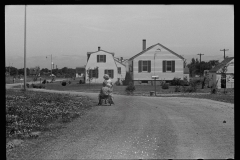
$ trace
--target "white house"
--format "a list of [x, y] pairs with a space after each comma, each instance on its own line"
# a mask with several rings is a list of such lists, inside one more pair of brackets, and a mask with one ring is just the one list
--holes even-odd
[[98, 51], [94, 52], [88, 52], [87, 55], [87, 63], [85, 69], [86, 71], [86, 82], [88, 82], [88, 74], [87, 72], [90, 72], [89, 73], [93, 79], [90, 81], [93, 83], [101, 83], [105, 80], [103, 78], [104, 74], [108, 74], [110, 77], [113, 83], [114, 83], [117, 81], [122, 82], [120, 81], [125, 79], [126, 72], [126, 68], [125, 66], [121, 61], [114, 57], [114, 53], [108, 52], [100, 49], [100, 47], [98, 47]]
[[[223, 61], [209, 71], [209, 76], [210, 80], [209, 82], [209, 86], [212, 86], [214, 82], [215, 84], [217, 81], [217, 88], [221, 89], [223, 85], [220, 84], [222, 83], [226, 83], [226, 88], [234, 88], [234, 57], [226, 57]], [[222, 67], [227, 66], [226, 79], [226, 81], [221, 75]]]
[[159, 79], [157, 79], [157, 83], [158, 85], [160, 81], [169, 81], [173, 80], [174, 77], [183, 79], [187, 75], [184, 75], [184, 58], [166, 47], [159, 43], [158, 43], [147, 48], [146, 47], [146, 41], [144, 38], [143, 43], [143, 50], [139, 53], [129, 59], [129, 71], [135, 85], [146, 84], [153, 84], [152, 81], [153, 81], [152, 76], [159, 76]]

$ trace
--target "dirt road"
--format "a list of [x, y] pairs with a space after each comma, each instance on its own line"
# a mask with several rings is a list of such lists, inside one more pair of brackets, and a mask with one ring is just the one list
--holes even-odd
[[[30, 149], [18, 158], [29, 159], [117, 159], [126, 159], [139, 158], [144, 159], [187, 158], [201, 158], [206, 159], [215, 158], [234, 158], [234, 105], [232, 104], [209, 100], [188, 98], [166, 97], [152, 97], [130, 96], [115, 96], [115, 105], [109, 106], [95, 106], [92, 110], [81, 118], [75, 120], [62, 129], [56, 137], [52, 137], [47, 140], [43, 140]], [[97, 103], [97, 94], [89, 93], [79, 93], [71, 92], [71, 94], [84, 94], [89, 96]]]

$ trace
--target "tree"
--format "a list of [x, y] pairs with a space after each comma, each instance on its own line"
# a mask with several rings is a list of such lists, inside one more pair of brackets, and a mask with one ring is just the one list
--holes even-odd
[[132, 78], [129, 72], [126, 72], [125, 80], [123, 81], [123, 85], [129, 85], [130, 82], [132, 82]]
[[63, 74], [66, 74], [68, 72], [68, 68], [66, 67], [64, 67], [61, 69]]
[[212, 68], [218, 65], [219, 64], [219, 60], [211, 60], [208, 62], [211, 67]]

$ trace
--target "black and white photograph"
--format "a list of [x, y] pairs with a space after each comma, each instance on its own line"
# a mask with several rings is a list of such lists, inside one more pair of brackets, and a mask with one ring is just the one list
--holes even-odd
[[5, 42], [5, 95], [6, 141], [6, 160], [13, 160], [22, 159], [26, 160], [109, 159], [235, 159], [234, 96], [234, 4], [83, 4], [6, 4], [4, 8]]

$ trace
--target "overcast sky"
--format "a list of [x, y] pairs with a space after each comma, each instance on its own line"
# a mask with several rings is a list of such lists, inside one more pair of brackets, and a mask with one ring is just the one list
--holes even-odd
[[[59, 68], [65, 67], [72, 68], [85, 65], [87, 57], [87, 52], [97, 51], [99, 45], [104, 50], [110, 52], [114, 52], [116, 57], [129, 58], [142, 51], [142, 40], [146, 38], [146, 46], [148, 47], [158, 43], [183, 56], [189, 61], [193, 58], [199, 58], [199, 53], [204, 54], [201, 61], [208, 61], [212, 59], [217, 59], [222, 60], [224, 53], [220, 49], [230, 49], [226, 52], [226, 56], [234, 56], [234, 5], [27, 5], [27, 67], [40, 66], [40, 68], [51, 68], [51, 62], [50, 55], [52, 54], [54, 63]], [[24, 68], [24, 5], [5, 5], [5, 52], [6, 66], [12, 65], [17, 68]]]

